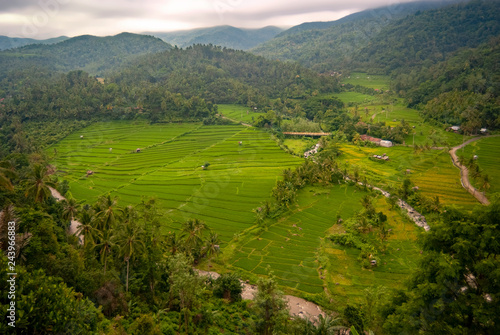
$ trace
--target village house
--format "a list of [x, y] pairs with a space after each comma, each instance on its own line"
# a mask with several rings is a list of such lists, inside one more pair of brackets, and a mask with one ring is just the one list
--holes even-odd
[[387, 147], [392, 147], [393, 145], [394, 144], [390, 141], [377, 138], [366, 135], [361, 135], [360, 138], [363, 141], [368, 141], [376, 144], [380, 146]]

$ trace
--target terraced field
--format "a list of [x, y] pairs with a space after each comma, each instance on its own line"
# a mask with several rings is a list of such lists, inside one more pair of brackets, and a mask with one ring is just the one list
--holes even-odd
[[[265, 133], [258, 130], [237, 125], [229, 126], [203, 126], [199, 124], [175, 124], [151, 125], [143, 123], [112, 122], [96, 124], [70, 136], [48, 149], [49, 154], [58, 151], [53, 163], [70, 182], [70, 190], [76, 198], [92, 202], [100, 195], [109, 194], [118, 196], [121, 205], [140, 203], [142, 197], [156, 197], [164, 213], [165, 229], [174, 229], [191, 216], [205, 220], [209, 226], [219, 233], [223, 241], [227, 242], [237, 233], [253, 224], [255, 219], [251, 210], [268, 197], [273, 186], [284, 168], [297, 166], [302, 160], [285, 153]], [[207, 162], [211, 164], [205, 171], [201, 166]], [[94, 174], [87, 177], [86, 170], [93, 170]], [[141, 147], [140, 154], [134, 151]]]
[[251, 124], [254, 122], [261, 113], [253, 111], [251, 108], [245, 106], [233, 104], [218, 104], [218, 112], [224, 116], [230, 119], [240, 122]]
[[[361, 266], [358, 259], [360, 250], [353, 248], [349, 248], [333, 244], [328, 241], [322, 242], [321, 253], [327, 260], [327, 264], [323, 272], [325, 279], [325, 286], [337, 304], [344, 305], [348, 303], [360, 303], [365, 301], [365, 289], [381, 287], [386, 288], [400, 288], [408, 276], [415, 268], [421, 255], [416, 241], [418, 234], [423, 231], [405, 218], [404, 219], [398, 211], [390, 210], [385, 197], [379, 196], [374, 204], [378, 211], [382, 211], [388, 218], [388, 224], [392, 231], [388, 239], [386, 250], [378, 254], [379, 261], [376, 267], [365, 269]], [[332, 231], [344, 230], [341, 225], [332, 226]], [[369, 234], [368, 239], [378, 240], [376, 236]]]
[[362, 294], [361, 288], [380, 285], [387, 287], [397, 287], [415, 266], [415, 259], [418, 254], [415, 242], [417, 232], [421, 229], [405, 219], [396, 211], [390, 211], [382, 195], [377, 202], [377, 211], [383, 211], [388, 217], [393, 233], [389, 239], [386, 253], [381, 258], [385, 263], [373, 270], [362, 268], [358, 260], [359, 250], [335, 245], [324, 237], [335, 230], [344, 231], [343, 226], [336, 223], [339, 217], [346, 219], [351, 217], [361, 209], [360, 200], [366, 193], [353, 186], [343, 185], [328, 188], [308, 187], [299, 192], [297, 206], [262, 230], [249, 232], [233, 245], [233, 253], [230, 259], [225, 260], [225, 265], [229, 264], [232, 269], [241, 272], [244, 277], [265, 273], [268, 265], [276, 276], [280, 284], [295, 291], [298, 295], [317, 294], [323, 292], [325, 288], [336, 297], [336, 301], [346, 302], [348, 298], [356, 298]]
[[266, 229], [256, 234], [251, 234], [237, 243], [236, 250], [228, 261], [235, 270], [249, 274], [266, 274], [266, 267], [270, 266], [281, 285], [307, 293], [321, 293], [323, 289], [323, 282], [318, 273], [317, 253], [322, 239], [327, 231], [337, 220], [337, 214], [348, 218], [357, 210], [361, 208], [359, 200], [363, 194], [352, 187], [343, 186], [326, 189], [306, 188], [300, 192], [297, 208], [293, 208], [291, 212], [281, 217]]
[[[497, 193], [500, 193], [500, 157], [498, 153], [500, 152], [500, 137], [492, 137], [490, 138], [485, 138], [471, 143], [462, 150], [457, 151], [457, 155], [462, 155], [467, 158], [477, 155], [478, 159], [476, 161], [482, 171], [482, 173], [488, 175], [490, 187], [485, 193], [489, 197]], [[481, 189], [482, 183], [472, 181], [476, 188]]]
[[349, 78], [344, 78], [343, 83], [348, 83], [354, 85], [358, 85], [370, 88], [376, 89], [387, 90], [389, 87], [389, 77], [382, 75], [373, 75], [365, 73], [359, 72], [354, 72], [350, 74]]
[[[477, 201], [461, 186], [459, 170], [453, 166], [447, 150], [431, 150], [417, 154], [413, 153], [413, 148], [399, 146], [388, 148], [379, 147], [371, 148], [344, 144], [342, 148], [344, 153], [341, 159], [345, 159], [348, 164], [359, 167], [360, 175], [365, 175], [369, 181], [382, 187], [399, 187], [406, 176], [408, 176], [424, 195], [429, 197], [438, 196], [444, 205], [458, 205], [466, 208], [470, 208], [476, 205]], [[385, 153], [389, 156], [390, 161], [376, 161], [369, 159], [374, 155], [381, 155]], [[408, 168], [411, 172], [409, 176], [405, 174]]]

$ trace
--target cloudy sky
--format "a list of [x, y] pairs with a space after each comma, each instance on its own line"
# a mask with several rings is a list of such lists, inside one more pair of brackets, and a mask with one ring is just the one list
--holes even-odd
[[112, 35], [125, 31], [138, 33], [180, 30], [221, 25], [230, 25], [249, 28], [257, 28], [269, 25], [287, 27], [310, 21], [328, 21], [335, 20], [351, 13], [366, 9], [412, 1], [412, 0], [261, 0], [0, 0], [0, 34], [12, 37], [26, 37], [40, 39], [65, 35], [70, 37], [85, 34], [89, 34], [101, 36]]

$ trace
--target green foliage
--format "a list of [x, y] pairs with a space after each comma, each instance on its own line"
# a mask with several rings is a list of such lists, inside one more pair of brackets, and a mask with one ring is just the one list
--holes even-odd
[[272, 61], [240, 51], [211, 46], [194, 45], [184, 49], [174, 49], [168, 52], [153, 54], [139, 58], [113, 75], [110, 81], [121, 85], [125, 84], [129, 86], [154, 84], [172, 92], [182, 93], [185, 97], [199, 96], [204, 99], [216, 103], [236, 103], [259, 108], [266, 106], [269, 98], [286, 97], [304, 97], [308, 95], [314, 90], [324, 91], [337, 89], [336, 79], [319, 76], [315, 73], [295, 64], [283, 63]]
[[[171, 46], [157, 38], [150, 36], [127, 33], [122, 33], [115, 36], [101, 37], [86, 35], [70, 38], [56, 44], [47, 45], [43, 44], [33, 44], [9, 51], [3, 51], [0, 56], [11, 62], [16, 61], [15, 67], [29, 66], [32, 58], [36, 59], [39, 62], [44, 62], [54, 68], [61, 71], [84, 70], [98, 76], [111, 68], [115, 68], [130, 59], [139, 55], [163, 51], [171, 49]], [[27, 55], [32, 56], [23, 59], [22, 55]], [[15, 58], [10, 61], [9, 58]]]
[[288, 318], [287, 303], [283, 297], [283, 293], [278, 290], [277, 283], [272, 273], [273, 272], [268, 272], [268, 278], [260, 278], [257, 284], [257, 292], [255, 295], [254, 301], [255, 307], [259, 320], [256, 327], [258, 332], [264, 335], [270, 335], [274, 333], [274, 329], [284, 324], [286, 319]]
[[353, 327], [358, 330], [362, 332], [365, 328], [365, 318], [364, 314], [362, 310], [359, 306], [349, 305], [347, 305], [344, 309], [343, 313], [343, 317], [347, 326], [349, 327]]
[[238, 277], [232, 273], [228, 274], [223, 274], [215, 280], [214, 285], [214, 293], [217, 297], [226, 299], [232, 301], [241, 301], [242, 285]]
[[383, 326], [388, 333], [399, 333], [416, 334], [422, 332], [434, 334], [445, 332], [452, 334], [466, 333], [496, 333], [499, 329], [499, 312], [497, 302], [498, 282], [498, 273], [500, 248], [497, 241], [499, 237], [498, 223], [500, 219], [500, 204], [496, 202], [488, 207], [476, 209], [471, 215], [450, 208], [442, 215], [440, 224], [433, 226], [432, 230], [424, 236], [423, 241], [425, 256], [407, 286], [407, 292], [394, 294], [391, 303], [385, 311], [387, 320]]
[[[0, 298], [2, 320], [7, 320], [7, 304], [11, 301], [16, 301], [16, 319], [15, 325], [18, 332], [28, 334], [69, 333], [73, 334], [82, 333], [89, 333], [98, 331], [100, 322], [104, 319], [99, 309], [88, 299], [76, 292], [59, 279], [45, 275], [43, 271], [39, 270], [28, 272], [18, 268], [16, 280], [16, 295], [14, 300], [7, 300], [7, 294], [3, 294]], [[9, 292], [7, 278], [8, 279], [5, 269], [7, 269], [7, 261], [4, 256], [0, 255], [2, 281], [0, 285], [2, 292]], [[0, 329], [1, 333], [9, 333], [11, 328], [7, 326], [7, 322], [1, 322]]]
[[406, 73], [407, 78], [412, 76], [409, 69], [442, 61], [451, 53], [463, 47], [475, 47], [487, 41], [500, 33], [499, 15], [500, 11], [499, 3], [495, 1], [484, 1], [478, 0], [453, 5], [438, 9], [419, 12], [391, 22], [372, 38], [367, 46], [360, 50], [355, 60], [362, 63], [365, 68], [374, 71], [380, 69], [385, 72], [395, 71], [399, 73]]
[[271, 59], [289, 60], [296, 61], [319, 72], [329, 72], [345, 69], [346, 65], [350, 65], [360, 48], [371, 44], [372, 39], [379, 33], [382, 28], [396, 20], [403, 18], [418, 11], [442, 6], [448, 2], [435, 1], [431, 2], [399, 3], [386, 7], [376, 8], [353, 14], [332, 22], [312, 22], [293, 27], [269, 41], [258, 46], [250, 51]]

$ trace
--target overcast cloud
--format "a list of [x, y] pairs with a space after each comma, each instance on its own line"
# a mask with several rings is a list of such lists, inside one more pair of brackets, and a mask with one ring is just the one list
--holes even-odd
[[413, 0], [306, 0], [169, 0], [29, 0], [0, 0], [0, 34], [12, 37], [25, 37], [42, 39], [64, 35], [71, 37], [86, 34], [102, 36], [115, 34], [126, 31], [138, 33], [145, 32], [180, 30], [221, 25], [229, 25], [248, 28], [258, 28], [270, 25], [287, 27], [306, 22], [335, 20], [351, 13], [366, 9], [408, 2]]

